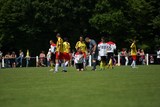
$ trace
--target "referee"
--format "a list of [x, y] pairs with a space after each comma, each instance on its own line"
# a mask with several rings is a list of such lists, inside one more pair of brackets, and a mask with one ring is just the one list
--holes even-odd
[[98, 47], [96, 42], [94, 41], [96, 40], [91, 39], [88, 37], [86, 37], [85, 40], [88, 44], [89, 42], [89, 49], [92, 60], [92, 71], [95, 71], [96, 69], [96, 63], [98, 56]]

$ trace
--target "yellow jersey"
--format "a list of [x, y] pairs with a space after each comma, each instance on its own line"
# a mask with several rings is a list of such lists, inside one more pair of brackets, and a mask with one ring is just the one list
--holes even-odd
[[63, 39], [60, 37], [56, 38], [58, 39], [56, 45], [56, 52], [63, 52]]
[[135, 43], [132, 43], [130, 47], [131, 49], [131, 55], [137, 55], [137, 51]]
[[80, 42], [82, 41], [78, 41], [76, 44], [75, 48], [78, 49], [76, 48], [80, 48], [82, 52], [87, 52], [87, 47], [84, 41]]
[[63, 52], [68, 53], [70, 52], [70, 43], [68, 42], [63, 42]]

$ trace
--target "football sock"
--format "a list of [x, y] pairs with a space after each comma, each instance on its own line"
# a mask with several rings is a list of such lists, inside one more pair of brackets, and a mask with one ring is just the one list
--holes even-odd
[[93, 62], [93, 68], [95, 71], [96, 67], [96, 62]]
[[58, 71], [58, 68], [59, 64], [56, 64], [55, 69], [55, 71]]
[[134, 64], [133, 60], [131, 65], [133, 68], [133, 62]]
[[136, 61], [133, 61], [133, 67], [137, 66], [136, 65]]
[[55, 68], [53, 66], [53, 62], [51, 62], [51, 69]]
[[103, 70], [105, 68], [106, 64], [105, 62], [101, 62], [103, 63], [102, 67], [103, 65]]
[[110, 65], [110, 68], [114, 67], [113, 66], [112, 62]]
[[103, 62], [101, 60], [100, 65], [100, 69], [104, 68], [103, 67]]
[[63, 70], [66, 70], [66, 66], [65, 63], [62, 63]]
[[70, 61], [66, 61], [65, 64], [65, 66], [67, 66], [69, 62]]

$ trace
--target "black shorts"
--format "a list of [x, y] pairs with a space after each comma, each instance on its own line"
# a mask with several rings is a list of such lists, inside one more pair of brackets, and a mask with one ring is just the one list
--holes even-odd
[[106, 62], [107, 59], [106, 56], [101, 56], [101, 60], [102, 62]]
[[51, 56], [51, 62], [52, 60], [55, 64], [56, 54], [52, 53]]
[[113, 53], [107, 53], [107, 63], [109, 63], [110, 58], [114, 57], [113, 56]]
[[83, 63], [76, 63], [75, 66], [76, 64], [76, 69], [83, 69]]

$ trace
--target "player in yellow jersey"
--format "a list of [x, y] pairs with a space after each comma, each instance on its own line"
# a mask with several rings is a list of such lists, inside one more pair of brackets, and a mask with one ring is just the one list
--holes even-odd
[[55, 73], [58, 72], [59, 60], [63, 60], [63, 39], [62, 39], [60, 34], [59, 33], [55, 36], [57, 37], [56, 50], [56, 58], [55, 63], [56, 61], [55, 69]]
[[83, 38], [84, 37], [80, 36], [79, 40], [76, 44], [75, 49], [76, 47], [76, 51], [78, 48], [81, 48], [82, 53], [83, 52], [87, 52], [87, 48], [85, 42], [84, 43]]
[[84, 70], [86, 67], [86, 60], [87, 54], [86, 56], [87, 52], [87, 47], [84, 41], [83, 40], [83, 36], [80, 36], [79, 40], [76, 44], [76, 47], [75, 45], [76, 50], [80, 48], [84, 56], [84, 60], [83, 64]]
[[137, 67], [136, 66], [136, 57], [137, 53], [136, 44], [135, 45], [136, 41], [134, 40], [130, 47], [131, 48], [131, 52], [132, 60], [133, 60], [131, 66], [133, 68]]
[[69, 43], [67, 38], [64, 38], [63, 47], [63, 60], [64, 58], [63, 62], [64, 62], [62, 66], [63, 66], [63, 72], [67, 72], [66, 66], [68, 65], [70, 58], [70, 54], [69, 56], [70, 50], [70, 43]]

